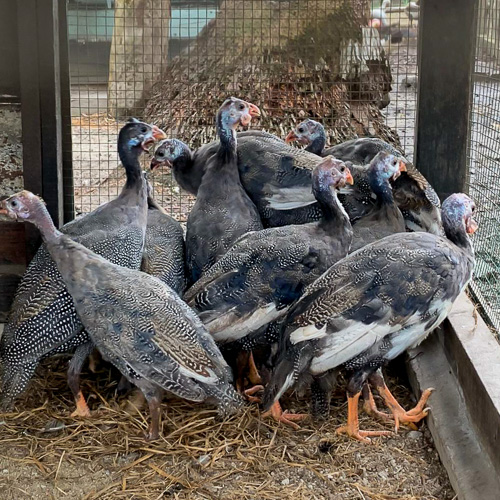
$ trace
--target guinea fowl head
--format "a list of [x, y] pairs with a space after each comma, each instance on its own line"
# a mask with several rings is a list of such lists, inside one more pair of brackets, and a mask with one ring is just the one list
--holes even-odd
[[478, 223], [472, 218], [476, 212], [476, 207], [474, 201], [465, 194], [461, 193], [456, 193], [449, 196], [442, 204], [442, 217], [444, 229], [447, 236], [450, 240], [454, 241], [460, 233], [473, 234], [478, 228]]
[[370, 172], [380, 180], [391, 180], [395, 181], [401, 174], [401, 172], [407, 171], [405, 162], [401, 159], [393, 155], [383, 151], [380, 151], [373, 159], [370, 165]]
[[29, 191], [24, 190], [15, 194], [0, 202], [0, 214], [4, 214], [17, 221], [27, 221], [37, 226], [46, 240], [51, 234], [58, 233], [42, 199]]
[[312, 143], [318, 139], [322, 139], [326, 141], [326, 138], [324, 128], [322, 124], [318, 122], [311, 119], [307, 119], [298, 124], [295, 129], [290, 132], [285, 139], [285, 142], [288, 143], [295, 141], [302, 145], [308, 145]]
[[129, 151], [134, 152], [138, 155], [143, 151], [148, 149], [146, 148], [157, 140], [166, 139], [166, 134], [155, 125], [150, 125], [133, 118], [131, 118], [120, 130], [118, 142], [121, 147], [125, 147]]
[[153, 159], [151, 161], [150, 168], [153, 170], [163, 165], [170, 167], [172, 167], [175, 161], [182, 156], [183, 156], [188, 148], [183, 142], [177, 139], [167, 139], [161, 141], [156, 148]]
[[253, 117], [257, 117], [261, 114], [259, 108], [253, 104], [234, 97], [230, 97], [225, 101], [219, 109], [217, 115], [217, 121], [219, 128], [235, 130], [238, 125], [246, 126], [249, 125]]
[[314, 169], [312, 175], [313, 192], [318, 193], [332, 188], [339, 189], [343, 187], [347, 184], [353, 184], [353, 178], [349, 169], [343, 161], [335, 159], [333, 156], [326, 156]]

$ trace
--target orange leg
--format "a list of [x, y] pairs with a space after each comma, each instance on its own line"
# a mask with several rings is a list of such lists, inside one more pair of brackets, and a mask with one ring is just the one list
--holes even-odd
[[387, 413], [379, 411], [377, 407], [371, 390], [369, 384], [365, 383], [362, 390], [362, 394], [364, 402], [363, 405], [363, 409], [367, 414], [371, 416], [379, 419], [385, 422], [394, 420], [392, 414]]
[[151, 422], [148, 431], [145, 436], [146, 441], [153, 441], [159, 439], [159, 428], [161, 415], [160, 406], [161, 402], [157, 396], [153, 396], [155, 397], [150, 398], [148, 402], [149, 406]]
[[429, 409], [425, 407], [428, 400], [434, 389], [430, 388], [425, 390], [416, 406], [411, 410], [405, 411], [398, 402], [387, 387], [383, 380], [377, 384], [377, 389], [383, 398], [387, 406], [391, 411], [394, 417], [396, 433], [398, 431], [400, 423], [413, 424], [413, 427], [415, 427], [413, 423], [418, 422], [427, 416]]
[[264, 390], [264, 386], [260, 385], [256, 385], [242, 392], [248, 401], [255, 403], [261, 403], [261, 398], [259, 397], [254, 396], [254, 394], [260, 392]]
[[283, 423], [290, 426], [295, 429], [300, 429], [300, 426], [295, 423], [304, 419], [309, 416], [306, 414], [291, 414], [286, 411], [284, 412], [281, 407], [279, 401], [276, 401], [273, 405], [269, 411], [266, 412], [261, 416], [266, 417], [271, 416], [275, 421]]
[[80, 390], [77, 395], [76, 400], [75, 398], [76, 404], [76, 409], [71, 415], [71, 417], [90, 417], [91, 415], [84, 396], [83, 395], [82, 391]]
[[262, 384], [262, 379], [256, 366], [255, 363], [254, 357], [252, 352], [250, 352], [248, 363], [248, 378], [250, 382], [254, 385]]
[[237, 373], [236, 388], [240, 393], [244, 393], [245, 380], [247, 379], [253, 384], [262, 384], [262, 380], [259, 373], [254, 360], [252, 352], [242, 351], [238, 354], [237, 361]]
[[382, 436], [387, 436], [393, 434], [388, 431], [365, 431], [359, 429], [358, 406], [359, 398], [362, 392], [358, 392], [353, 396], [348, 396], [348, 420], [346, 426], [342, 426], [336, 429], [336, 433], [341, 434], [346, 434], [353, 438], [365, 443], [371, 442], [370, 435], [371, 437]]

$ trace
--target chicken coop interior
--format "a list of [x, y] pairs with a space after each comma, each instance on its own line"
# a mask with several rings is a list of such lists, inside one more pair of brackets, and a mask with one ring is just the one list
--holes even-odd
[[[341, 374], [332, 393], [329, 419], [319, 423], [308, 420], [295, 427], [263, 418], [259, 404], [246, 405], [242, 415], [219, 419], [213, 407], [168, 395], [162, 407], [161, 439], [147, 443], [143, 437], [149, 422], [147, 406], [135, 393], [126, 397], [120, 394], [120, 370], [94, 355], [82, 370], [81, 384], [93, 417], [73, 418], [74, 398], [66, 380], [69, 357], [61, 355], [62, 341], [48, 357], [35, 342], [26, 355], [26, 365], [37, 357], [30, 383], [10, 410], [0, 413], [0, 497], [6, 499], [37, 498], [120, 499], [281, 499], [293, 494], [297, 499], [438, 500], [495, 499], [500, 487], [500, 334], [500, 0], [0, 0], [0, 184], [0, 202], [24, 189], [42, 197], [56, 228], [93, 213], [118, 197], [130, 179], [118, 142], [120, 133], [136, 119], [162, 134], [162, 143], [141, 150], [140, 163], [159, 209], [179, 223], [182, 245], [203, 184], [193, 189], [188, 168], [220, 135], [219, 111], [230, 96], [251, 104], [244, 130], [237, 135], [237, 155], [252, 154], [251, 135], [265, 133], [288, 151], [259, 156], [263, 172], [293, 163], [294, 175], [305, 168], [313, 178], [319, 161], [296, 160], [294, 154], [319, 158], [330, 154], [349, 167], [339, 185], [355, 178], [357, 158], [341, 157], [343, 143], [364, 138], [381, 140], [392, 157], [402, 159], [397, 175], [416, 175], [409, 197], [428, 196], [428, 214], [408, 224], [402, 205], [403, 230], [432, 233], [432, 215], [452, 193], [464, 193], [473, 199], [478, 230], [469, 236], [474, 248], [475, 270], [447, 319], [425, 342], [392, 360], [385, 371], [387, 384], [404, 408], [413, 408], [426, 388], [434, 386], [423, 423], [403, 425], [397, 434], [374, 438], [369, 445], [335, 433], [350, 411], [345, 394], [349, 379]], [[0, 332], [13, 321], [16, 291], [42, 240], [35, 226], [13, 222], [0, 212]], [[304, 394], [290, 393], [282, 405], [296, 413], [307, 413], [309, 406]], [[182, 298], [188, 303], [206, 300], [197, 278], [179, 284], [193, 283]], [[305, 124], [319, 122], [320, 150], [313, 150], [314, 139], [302, 140]], [[188, 152], [189, 160], [159, 158], [163, 143]], [[360, 426], [383, 432], [395, 429], [360, 412]], [[286, 199], [286, 225], [312, 221], [287, 218], [299, 205]], [[286, 226], [263, 216], [258, 229]], [[285, 203], [273, 192], [270, 208]], [[305, 195], [316, 202], [310, 181]], [[20, 316], [36, 315], [28, 305]]]

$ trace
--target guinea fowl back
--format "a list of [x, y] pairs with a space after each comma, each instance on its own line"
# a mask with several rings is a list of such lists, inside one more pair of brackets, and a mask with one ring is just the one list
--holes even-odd
[[148, 196], [148, 211], [144, 250], [142, 258], [141, 271], [156, 277], [166, 284], [179, 294], [183, 293], [186, 285], [185, 266], [185, 246], [183, 229], [178, 221], [168, 215], [155, 201], [152, 196]]
[[[23, 391], [30, 379], [38, 363], [43, 357], [62, 352], [68, 352], [86, 342], [88, 338], [77, 315], [71, 298], [57, 269], [46, 248], [42, 245], [21, 280], [0, 345], [0, 354], [2, 370], [2, 392], [0, 405], [8, 409], [15, 397]], [[149, 141], [163, 133], [157, 129], [136, 121], [128, 124], [120, 131], [119, 152], [127, 174], [127, 183], [118, 197], [97, 209], [93, 212], [65, 225], [62, 230], [92, 250], [103, 255], [112, 262], [139, 269], [142, 256], [147, 213], [146, 190], [137, 156], [142, 152], [141, 142]], [[134, 156], [129, 145], [130, 140], [134, 146]]]

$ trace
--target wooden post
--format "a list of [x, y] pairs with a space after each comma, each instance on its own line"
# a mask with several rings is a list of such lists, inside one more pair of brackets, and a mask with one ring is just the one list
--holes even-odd
[[23, 134], [23, 161], [25, 188], [43, 196], [55, 225], [60, 226], [63, 220], [62, 146], [61, 103], [61, 83], [59, 49], [58, 0], [18, 0], [19, 48]]
[[60, 69], [61, 109], [62, 149], [63, 177], [63, 203], [64, 223], [68, 222], [74, 219], [74, 188], [72, 158], [72, 136], [71, 113], [71, 88], [70, 83], [69, 50], [68, 32], [67, 21], [67, 0], [59, 0], [59, 47]]
[[467, 169], [467, 145], [469, 136], [471, 87], [471, 75], [474, 56], [476, 26], [475, 17], [477, 0], [423, 0], [420, 4], [419, 37], [419, 75], [415, 164], [433, 186], [442, 200], [452, 193], [466, 191]]

